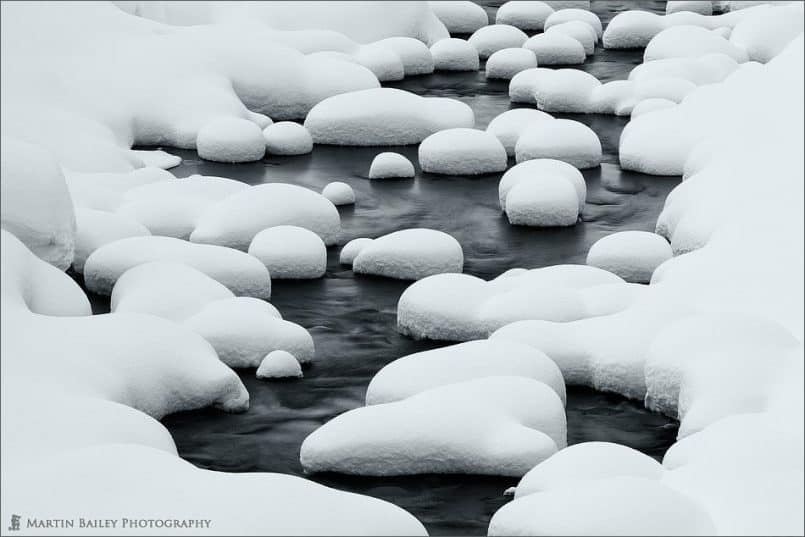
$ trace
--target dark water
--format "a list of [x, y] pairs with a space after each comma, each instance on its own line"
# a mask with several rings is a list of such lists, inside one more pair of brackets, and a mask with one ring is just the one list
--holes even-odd
[[[590, 245], [605, 234], [626, 229], [652, 230], [666, 195], [679, 180], [620, 171], [617, 165], [617, 143], [626, 119], [610, 116], [566, 115], [589, 125], [600, 136], [606, 157], [600, 169], [584, 171], [589, 193], [582, 222], [573, 228], [541, 229], [510, 226], [498, 208], [498, 174], [470, 178], [433, 176], [418, 171], [414, 180], [369, 181], [366, 177], [373, 156], [384, 150], [399, 151], [417, 165], [416, 146], [389, 148], [346, 148], [317, 146], [310, 156], [272, 157], [253, 164], [228, 165], [201, 161], [193, 151], [167, 150], [183, 157], [183, 165], [172, 170], [180, 178], [195, 173], [228, 177], [249, 183], [288, 182], [320, 191], [331, 180], [351, 184], [358, 198], [355, 207], [340, 209], [343, 229], [341, 245], [354, 237], [374, 237], [406, 227], [429, 227], [450, 233], [464, 246], [465, 272], [489, 279], [512, 267], [532, 268], [561, 263], [583, 263]], [[255, 380], [253, 369], [239, 372], [252, 398], [249, 412], [233, 416], [210, 410], [183, 413], [164, 418], [182, 456], [200, 467], [231, 472], [269, 471], [303, 475], [298, 459], [300, 442], [313, 430], [340, 413], [362, 405], [368, 381], [385, 364], [404, 355], [435, 347], [437, 343], [412, 341], [396, 333], [396, 302], [409, 283], [355, 275], [337, 263], [339, 246], [328, 250], [329, 265], [324, 279], [298, 282], [274, 281], [272, 301], [286, 318], [309, 329], [316, 343], [316, 360], [300, 381], [268, 382]], [[417, 516], [432, 534], [485, 534], [491, 516], [506, 500], [501, 493], [517, 479], [473, 476], [418, 476], [398, 478], [363, 478], [318, 474], [311, 478], [337, 488], [371, 495], [394, 502]], [[645, 410], [640, 403], [578, 387], [568, 387], [568, 444], [601, 439], [629, 445], [659, 459], [676, 437], [677, 423]], [[412, 78], [392, 85], [423, 95], [456, 97], [470, 105], [476, 113], [478, 127], [483, 128], [496, 115], [510, 108], [506, 82], [489, 82], [479, 73], [437, 74]], [[641, 51], [598, 51], [582, 68], [604, 81], [624, 78], [641, 59]], [[606, 22], [618, 8], [629, 7], [626, 2], [608, 2], [593, 7]], [[95, 312], [108, 311], [108, 299], [92, 296]], [[658, 9], [663, 3], [641, 3], [641, 9]]]

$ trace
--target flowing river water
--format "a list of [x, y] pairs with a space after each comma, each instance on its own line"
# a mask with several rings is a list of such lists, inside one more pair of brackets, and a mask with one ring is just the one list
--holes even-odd
[[[605, 160], [600, 168], [583, 171], [589, 192], [581, 223], [571, 228], [543, 229], [510, 226], [499, 210], [497, 190], [500, 174], [471, 177], [437, 177], [417, 171], [416, 179], [371, 181], [366, 178], [372, 158], [383, 150], [398, 151], [417, 164], [417, 147], [367, 148], [316, 146], [312, 154], [294, 157], [268, 156], [258, 163], [230, 165], [202, 161], [193, 151], [167, 150], [182, 157], [184, 163], [170, 171], [180, 177], [197, 174], [222, 176], [250, 183], [288, 182], [320, 191], [328, 182], [343, 181], [353, 187], [358, 199], [354, 207], [340, 208], [343, 231], [341, 245], [356, 237], [374, 237], [404, 228], [428, 227], [452, 234], [464, 248], [466, 273], [489, 279], [513, 267], [533, 268], [562, 263], [583, 263], [590, 245], [603, 236], [619, 230], [652, 230], [664, 200], [680, 178], [650, 176], [619, 170], [617, 154], [619, 134], [629, 119], [606, 115], [562, 115], [588, 124], [601, 138]], [[303, 439], [327, 420], [363, 404], [366, 388], [373, 375], [391, 360], [444, 343], [413, 341], [396, 332], [396, 303], [409, 282], [358, 276], [338, 264], [339, 245], [328, 249], [328, 268], [325, 278], [306, 281], [274, 280], [272, 302], [286, 318], [307, 328], [315, 340], [316, 358], [301, 380], [273, 382], [258, 381], [253, 370], [239, 371], [252, 399], [247, 413], [232, 415], [208, 409], [172, 415], [162, 420], [173, 436], [182, 457], [202, 468], [233, 472], [276, 472], [303, 475], [298, 452]], [[387, 478], [316, 475], [307, 477], [333, 487], [386, 499], [410, 511], [424, 523], [432, 535], [485, 534], [491, 515], [507, 501], [502, 491], [518, 482], [512, 478], [453, 475], [433, 475]], [[569, 445], [594, 439], [628, 445], [659, 459], [676, 438], [677, 422], [646, 410], [638, 402], [580, 387], [568, 387], [567, 413]], [[477, 128], [484, 128], [493, 117], [510, 108], [507, 81], [486, 81], [482, 70], [470, 73], [435, 73], [387, 85], [424, 95], [451, 97], [467, 102], [475, 111]], [[606, 51], [599, 47], [582, 68], [604, 81], [626, 78], [630, 70], [641, 61], [642, 51]], [[593, 8], [605, 23], [618, 11], [635, 7], [631, 2], [593, 2]], [[95, 312], [108, 311], [108, 299], [92, 296]], [[663, 10], [663, 2], [640, 2], [640, 9]], [[499, 2], [485, 5], [492, 21]]]

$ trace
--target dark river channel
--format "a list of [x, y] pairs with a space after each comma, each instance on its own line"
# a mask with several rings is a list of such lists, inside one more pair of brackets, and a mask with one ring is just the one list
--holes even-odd
[[[587, 123], [601, 138], [605, 156], [602, 167], [584, 172], [589, 192], [581, 223], [571, 228], [543, 229], [510, 226], [499, 210], [497, 190], [500, 174], [471, 177], [441, 177], [419, 172], [416, 147], [366, 148], [316, 146], [312, 154], [295, 157], [268, 157], [258, 163], [230, 165], [201, 161], [194, 152], [165, 149], [185, 159], [173, 172], [180, 177], [196, 174], [222, 176], [253, 184], [284, 181], [320, 191], [328, 182], [343, 181], [353, 187], [358, 199], [354, 207], [340, 209], [343, 231], [340, 245], [355, 237], [375, 237], [403, 228], [428, 227], [452, 234], [464, 248], [464, 272], [488, 279], [514, 267], [533, 268], [562, 263], [583, 263], [590, 245], [603, 236], [618, 230], [652, 230], [667, 193], [680, 181], [677, 177], [655, 177], [619, 170], [617, 154], [619, 136], [628, 119], [599, 115], [561, 115]], [[251, 397], [251, 407], [245, 414], [231, 415], [212, 410], [181, 413], [164, 419], [183, 457], [202, 468], [233, 472], [276, 472], [303, 475], [298, 457], [300, 444], [309, 433], [340, 413], [362, 405], [367, 385], [377, 370], [398, 357], [441, 345], [407, 339], [396, 332], [396, 303], [409, 282], [358, 276], [338, 264], [339, 245], [329, 249], [327, 275], [322, 279], [296, 282], [274, 280], [272, 302], [287, 319], [308, 328], [316, 343], [316, 358], [301, 380], [274, 382], [257, 381], [254, 370], [239, 371]], [[432, 475], [394, 478], [363, 478], [333, 475], [315, 475], [310, 478], [333, 487], [386, 499], [410, 511], [423, 522], [432, 535], [485, 535], [491, 515], [507, 501], [502, 492], [518, 480], [510, 478]], [[645, 410], [641, 403], [579, 387], [569, 387], [567, 400], [568, 444], [594, 440], [612, 441], [633, 447], [659, 459], [675, 439], [677, 422]], [[436, 73], [387, 85], [424, 95], [451, 97], [468, 103], [476, 113], [476, 126], [483, 129], [493, 117], [510, 108], [507, 82], [485, 80], [483, 70], [473, 73]], [[582, 68], [604, 81], [623, 79], [641, 61], [642, 51], [605, 51], [601, 46]], [[402, 152], [417, 166], [416, 179], [371, 181], [366, 178], [372, 157], [384, 150]], [[635, 7], [663, 12], [664, 2], [611, 2], [593, 2], [593, 9], [605, 23], [618, 11]], [[108, 299], [92, 296], [95, 312], [108, 311]], [[492, 21], [498, 3], [490, 2], [486, 7]]]

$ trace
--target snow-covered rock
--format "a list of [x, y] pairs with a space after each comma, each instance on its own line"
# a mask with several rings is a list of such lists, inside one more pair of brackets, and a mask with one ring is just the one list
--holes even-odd
[[749, 60], [745, 49], [736, 46], [726, 39], [702, 27], [681, 25], [671, 27], [660, 32], [647, 44], [644, 53], [644, 61], [649, 62], [655, 60], [684, 57], [697, 57], [707, 54], [715, 53], [724, 54], [740, 63]]
[[235, 294], [269, 299], [271, 290], [271, 284], [268, 270], [256, 259], [243, 252], [219, 246], [196, 244], [168, 237], [143, 236], [122, 239], [103, 245], [92, 253], [87, 259], [84, 266], [84, 280], [88, 289], [96, 293], [109, 295], [117, 279], [129, 269], [135, 266], [153, 261], [165, 261], [185, 264], [195, 268], [226, 286]]
[[369, 179], [375, 179], [398, 178], [411, 178], [415, 176], [415, 170], [413, 164], [404, 156], [398, 153], [390, 152], [384, 152], [376, 155], [372, 161], [369, 172]]
[[557, 366], [541, 352], [529, 346], [506, 341], [479, 340], [449, 346], [404, 356], [388, 364], [375, 375], [369, 385], [366, 396], [366, 405], [380, 404], [401, 400], [434, 387], [493, 376], [519, 376], [532, 378], [548, 385], [565, 401], [565, 389], [563, 377]]
[[469, 34], [489, 24], [488, 16], [483, 8], [474, 2], [450, 0], [446, 1], [431, 0], [427, 3], [439, 19], [445, 26], [450, 34]]
[[326, 184], [322, 191], [322, 195], [337, 206], [344, 205], [350, 205], [355, 203], [355, 194], [351, 186], [343, 182], [337, 181]]
[[305, 228], [289, 225], [281, 225], [268, 228], [256, 234], [248, 248], [249, 255], [253, 256], [265, 265], [273, 279], [309, 279], [322, 277], [326, 271], [327, 255], [325, 244], [317, 234]]
[[284, 121], [270, 124], [262, 131], [265, 142], [266, 151], [270, 154], [279, 155], [298, 155], [310, 153], [313, 148], [313, 140], [311, 135], [305, 127], [297, 123], [289, 121]]
[[666, 14], [676, 13], [677, 12], [686, 11], [708, 16], [713, 14], [713, 6], [714, 2], [711, 0], [669, 0], [666, 4]]
[[419, 75], [432, 73], [434, 69], [434, 62], [429, 48], [420, 40], [408, 37], [391, 37], [376, 42], [376, 45], [390, 49], [399, 56], [402, 61], [405, 76]]
[[457, 473], [519, 476], [566, 444], [566, 425], [563, 405], [555, 391], [545, 384], [531, 378], [496, 376], [436, 387], [396, 402], [369, 406], [349, 411], [329, 421], [306, 438], [301, 447], [300, 457], [303, 468], [309, 472], [333, 471], [361, 475], [400, 475], [430, 473]]
[[528, 31], [543, 31], [546, 20], [554, 13], [554, 9], [546, 2], [531, 0], [515, 0], [506, 2], [498, 8], [496, 15], [496, 24], [506, 24]]
[[54, 157], [41, 147], [4, 136], [2, 142], [0, 182], [2, 210], [0, 225], [18, 238], [39, 257], [61, 269], [67, 269], [73, 261], [76, 238], [76, 219], [70, 194], [62, 171]]
[[537, 60], [535, 54], [530, 50], [526, 48], [506, 48], [498, 51], [489, 56], [485, 68], [485, 77], [491, 79], [504, 79], [509, 80], [517, 73], [526, 69], [537, 67]]
[[622, 231], [605, 236], [592, 245], [587, 256], [587, 264], [609, 271], [620, 276], [627, 281], [635, 283], [646, 283], [650, 282], [655, 269], [665, 262], [673, 257], [671, 246], [665, 238], [654, 233], [642, 231]]
[[[140, 159], [145, 167], [155, 167], [163, 169], [169, 169], [180, 165], [182, 161], [181, 157], [174, 155], [162, 150], [132, 150], [132, 153]], [[270, 121], [270, 119], [265, 116]]]
[[576, 121], [563, 119], [555, 119], [550, 121], [539, 122], [531, 126], [522, 133], [515, 147], [516, 159], [518, 163], [531, 159], [546, 158], [561, 160], [581, 169], [599, 166], [602, 158], [602, 150], [600, 141], [594, 131], [582, 123]]
[[260, 364], [256, 372], [257, 378], [261, 379], [284, 378], [303, 378], [303, 373], [300, 364], [292, 354], [286, 351], [278, 350], [267, 354]]
[[339, 256], [339, 263], [343, 265], [347, 265], [351, 266], [353, 263], [355, 258], [362, 249], [373, 241], [375, 239], [367, 238], [357, 238], [349, 241], [342, 249]]
[[115, 212], [125, 201], [125, 196], [128, 191], [137, 187], [159, 182], [170, 182], [176, 179], [170, 172], [159, 168], [141, 168], [128, 172], [103, 172], [93, 173], [69, 172], [64, 175], [74, 205], [78, 208], [84, 208]]
[[600, 303], [588, 300], [589, 293], [599, 291], [601, 286], [625, 283], [620, 277], [597, 268], [584, 265], [559, 265], [545, 268], [508, 273], [489, 281], [465, 274], [440, 274], [423, 279], [409, 286], [400, 297], [397, 309], [397, 327], [400, 332], [418, 339], [431, 339], [447, 341], [461, 341], [484, 338], [501, 327], [519, 320], [532, 319], [555, 321], [560, 324], [622, 309], [630, 304], [630, 300], [618, 301], [617, 295], [610, 295], [607, 300], [610, 304], [619, 303], [614, 309], [599, 311]]
[[506, 150], [508, 156], [514, 156], [515, 148], [516, 143], [523, 131], [535, 122], [553, 119], [550, 115], [544, 112], [528, 108], [516, 108], [504, 112], [495, 117], [489, 123], [486, 130], [497, 138], [503, 145]]
[[570, 486], [586, 486], [586, 482], [625, 476], [650, 480], [660, 480], [663, 475], [662, 465], [652, 458], [634, 449], [615, 443], [594, 441], [577, 444], [566, 448], [536, 466], [521, 478], [515, 492], [515, 498], [521, 498], [530, 494], [558, 489]]
[[456, 38], [450, 38], [436, 42], [430, 49], [436, 71], [475, 71], [479, 69], [480, 62], [477, 50], [465, 40]]
[[577, 69], [544, 69], [534, 75], [532, 88], [533, 96], [538, 108], [547, 112], [586, 113], [589, 109], [590, 93], [602, 84], [593, 75]]
[[542, 74], [550, 69], [537, 67], [525, 70], [518, 73], [512, 78], [509, 84], [509, 97], [511, 102], [516, 103], [524, 103], [535, 104], [534, 90], [536, 86], [546, 75]]
[[765, 63], [769, 61], [782, 51], [787, 45], [803, 31], [803, 17], [802, 6], [794, 3], [765, 10], [736, 23], [728, 37], [732, 44], [745, 50], [750, 60]]
[[190, 238], [191, 242], [220, 245], [246, 251], [255, 235], [264, 229], [280, 225], [292, 225], [306, 228], [318, 234], [327, 245], [335, 244], [340, 230], [340, 218], [337, 210], [331, 202], [318, 193], [299, 186], [280, 183], [270, 183], [255, 186], [233, 194], [213, 206], [201, 216]]
[[592, 480], [579, 487], [560, 488], [532, 494], [514, 500], [497, 511], [490, 522], [488, 535], [588, 535], [592, 534], [623, 535], [660, 535], [668, 533], [676, 535], [709, 535], [714, 533], [715, 529], [709, 516], [702, 506], [688, 497], [654, 480], [630, 477], [616, 477], [608, 479]]
[[252, 162], [262, 159], [265, 153], [265, 143], [259, 127], [254, 122], [234, 117], [221, 117], [207, 123], [199, 130], [196, 141], [196, 146], [199, 156], [206, 160], [228, 163]]
[[545, 22], [545, 30], [556, 25], [571, 21], [579, 21], [587, 23], [596, 33], [598, 40], [603, 36], [603, 28], [599, 17], [594, 13], [586, 9], [572, 8], [564, 8], [556, 11], [549, 16]]
[[579, 205], [577, 193], [572, 184], [563, 176], [559, 174], [545, 174], [532, 181], [520, 181], [513, 185], [507, 195], [505, 212], [510, 223], [514, 225], [522, 225], [540, 227], [571, 226], [577, 223], [579, 215]]
[[481, 59], [486, 59], [496, 52], [503, 49], [520, 47], [529, 38], [523, 31], [513, 26], [506, 24], [495, 24], [480, 28], [469, 37], [468, 42], [475, 47]]
[[313, 360], [315, 352], [313, 339], [306, 329], [294, 323], [282, 319], [277, 310], [270, 304], [262, 300], [249, 297], [234, 297], [210, 302], [183, 322], [184, 326], [204, 337], [215, 349], [220, 359], [231, 367], [240, 367], [251, 368], [258, 367], [266, 354], [276, 350], [283, 350], [292, 354], [301, 363], [307, 363]]
[[637, 82], [653, 79], [681, 78], [693, 82], [696, 86], [712, 83], [720, 82], [738, 68], [739, 64], [728, 55], [719, 53], [707, 54], [696, 57], [684, 57], [656, 60], [638, 65], [629, 73], [629, 80]]
[[78, 273], [83, 273], [84, 263], [89, 255], [103, 245], [124, 238], [151, 235], [147, 228], [138, 222], [120, 215], [103, 211], [79, 208], [75, 212], [77, 228], [76, 232], [75, 253], [72, 264], [73, 269]]
[[408, 280], [417, 280], [439, 273], [460, 273], [463, 269], [463, 252], [461, 246], [452, 236], [440, 231], [422, 228], [415, 228], [394, 232], [375, 239], [371, 242], [361, 246], [353, 262], [353, 271], [359, 273]]
[[507, 154], [505, 148], [495, 136], [485, 131], [467, 128], [457, 128], [440, 131], [429, 136], [421, 144], [418, 151], [420, 168], [425, 172], [452, 175], [474, 175], [499, 172], [505, 170], [507, 163]]
[[598, 37], [594, 28], [585, 22], [577, 20], [571, 20], [569, 21], [560, 23], [547, 28], [545, 33], [559, 33], [575, 39], [582, 45], [587, 56], [594, 54], [595, 46], [598, 40]]
[[469, 106], [456, 100], [444, 98], [425, 98], [406, 91], [390, 88], [379, 88], [369, 90], [347, 93], [325, 99], [312, 109], [305, 120], [305, 126], [311, 133], [316, 144], [375, 146], [416, 144], [435, 132], [449, 128], [474, 126], [474, 115]]
[[631, 117], [635, 118], [647, 113], [657, 110], [661, 110], [675, 106], [677, 103], [671, 100], [663, 98], [648, 98], [640, 101], [632, 108]]
[[578, 213], [580, 214], [586, 201], [586, 184], [583, 176], [579, 170], [565, 162], [553, 159], [534, 159], [522, 162], [512, 167], [503, 175], [499, 184], [499, 203], [502, 211], [507, 211], [507, 196], [514, 186], [523, 181], [539, 182], [544, 176], [559, 176], [564, 178], [572, 185], [575, 190], [578, 202]]
[[528, 39], [522, 46], [532, 51], [536, 56], [538, 65], [546, 66], [549, 65], [573, 65], [585, 63], [586, 55], [584, 47], [579, 41], [568, 35], [558, 32], [549, 32], [536, 35]]

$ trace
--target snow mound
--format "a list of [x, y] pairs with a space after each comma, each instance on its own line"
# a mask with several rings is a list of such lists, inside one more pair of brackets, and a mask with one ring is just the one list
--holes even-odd
[[666, 4], [666, 14], [669, 14], [684, 11], [696, 13], [709, 16], [713, 14], [713, 6], [714, 2], [711, 0], [669, 0]]
[[514, 156], [516, 144], [521, 134], [525, 130], [535, 122], [553, 119], [550, 115], [544, 112], [527, 108], [515, 108], [517, 109], [508, 110], [500, 114], [491, 120], [488, 125], [486, 131], [494, 135], [503, 145], [506, 150], [508, 156]]
[[663, 475], [662, 465], [652, 458], [636, 450], [620, 444], [596, 441], [577, 444], [566, 448], [536, 466], [522, 477], [516, 488], [515, 499], [535, 493], [559, 489], [570, 486], [585, 487], [589, 481], [623, 477], [641, 478], [648, 480], [660, 480]]
[[404, 156], [398, 153], [390, 152], [384, 152], [376, 155], [372, 161], [369, 172], [369, 179], [375, 179], [398, 178], [411, 178], [415, 176], [415, 172], [413, 164]]
[[366, 404], [371, 405], [398, 401], [434, 387], [494, 376], [516, 376], [532, 378], [550, 386], [564, 403], [565, 399], [564, 380], [558, 367], [541, 352], [529, 346], [510, 342], [487, 340], [478, 340], [449, 346], [404, 356], [388, 364], [374, 376], [367, 389]]
[[312, 109], [305, 120], [305, 126], [311, 133], [316, 144], [372, 146], [393, 145], [407, 145], [419, 143], [428, 136], [440, 130], [457, 127], [473, 127], [474, 115], [469, 106], [456, 100], [444, 98], [425, 98], [406, 91], [390, 88], [378, 88], [369, 90], [346, 93], [323, 100]]
[[495, 24], [480, 28], [471, 35], [468, 41], [478, 52], [480, 59], [486, 59], [496, 52], [508, 48], [514, 48], [521, 47], [528, 37], [523, 31], [513, 26], [505, 24]]
[[[536, 319], [555, 321], [561, 323], [601, 314], [596, 305], [588, 300], [588, 293], [600, 286], [625, 283], [620, 277], [597, 268], [583, 265], [559, 265], [551, 267], [508, 273], [489, 281], [465, 274], [441, 274], [422, 279], [408, 287], [400, 297], [397, 310], [397, 327], [400, 332], [418, 339], [430, 339], [448, 341], [462, 341], [485, 338], [500, 327], [519, 320]], [[629, 305], [629, 301], [623, 301], [615, 310]], [[609, 303], [616, 303], [615, 297], [608, 297]], [[610, 309], [604, 313], [614, 313]]]
[[496, 16], [496, 24], [504, 24], [513, 26], [526, 31], [543, 31], [546, 20], [554, 13], [554, 9], [546, 2], [530, 0], [520, 1], [515, 0], [506, 2], [498, 8]]
[[533, 75], [532, 86], [533, 97], [539, 109], [548, 112], [586, 113], [589, 109], [590, 95], [594, 89], [602, 85], [593, 75], [577, 69], [546, 69]]
[[586, 201], [586, 183], [580, 171], [568, 163], [553, 159], [535, 159], [522, 162], [512, 167], [503, 175], [499, 184], [499, 203], [502, 211], [507, 211], [507, 196], [514, 186], [523, 181], [540, 181], [543, 176], [553, 175], [565, 178], [575, 189], [578, 202], [578, 213], [580, 214]]
[[663, 263], [673, 257], [671, 246], [665, 238], [654, 233], [642, 231], [623, 231], [608, 235], [600, 239], [592, 245], [588, 253], [586, 261], [588, 265], [595, 266], [616, 274], [628, 282], [639, 283], [649, 283], [655, 270]]
[[265, 265], [273, 279], [309, 279], [322, 277], [326, 271], [327, 255], [325, 244], [317, 234], [305, 228], [289, 225], [282, 225], [268, 228], [256, 234], [248, 248], [248, 253], [256, 258]]
[[331, 202], [316, 192], [299, 186], [279, 183], [270, 183], [252, 187], [236, 193], [214, 205], [201, 216], [190, 238], [191, 242], [220, 245], [243, 250], [247, 250], [254, 236], [264, 229], [281, 225], [292, 225], [306, 228], [318, 234], [327, 245], [335, 244], [340, 230], [340, 218], [337, 210]]
[[262, 133], [264, 138], [266, 151], [271, 154], [278, 155], [298, 155], [310, 153], [313, 148], [313, 140], [311, 135], [305, 127], [297, 123], [288, 121], [282, 121], [270, 125], [265, 128]]
[[526, 69], [537, 67], [537, 60], [535, 54], [530, 50], [526, 48], [508, 48], [497, 51], [488, 58], [485, 69], [485, 77], [491, 79], [504, 79], [509, 80], [517, 73]]
[[450, 38], [436, 42], [430, 49], [433, 59], [435, 71], [478, 71], [480, 63], [477, 50], [470, 44], [466, 40], [454, 38]]
[[600, 141], [594, 131], [582, 123], [576, 121], [563, 119], [552, 120], [536, 123], [524, 131], [520, 137], [515, 147], [516, 159], [518, 163], [528, 160], [546, 158], [564, 161], [580, 169], [592, 168], [600, 165], [602, 157], [602, 150]]
[[301, 364], [312, 361], [315, 353], [314, 342], [308, 331], [299, 325], [282, 319], [275, 307], [265, 301], [248, 297], [235, 297], [210, 302], [193, 315], [184, 320], [184, 326], [204, 337], [215, 349], [220, 359], [231, 367], [257, 368], [266, 354], [276, 350], [284, 350], [294, 355]]
[[587, 56], [594, 54], [595, 46], [598, 40], [598, 37], [593, 27], [586, 23], [578, 20], [572, 20], [554, 25], [547, 29], [545, 33], [559, 33], [570, 37], [576, 40], [582, 45]]
[[440, 231], [422, 228], [400, 230], [378, 238], [362, 246], [353, 261], [353, 269], [355, 273], [375, 275], [407, 280], [418, 280], [435, 274], [446, 273], [460, 273], [463, 269], [463, 252], [461, 246], [452, 236]]
[[76, 238], [76, 219], [72, 202], [63, 173], [54, 157], [41, 147], [3, 136], [0, 160], [0, 188], [0, 202], [2, 206], [0, 225], [19, 239], [40, 258], [61, 269], [67, 269], [73, 261]]
[[697, 26], [680, 25], [671, 27], [660, 32], [647, 44], [644, 53], [644, 62], [664, 59], [686, 57], [697, 57], [707, 54], [725, 54], [740, 63], [748, 61], [748, 55], [744, 49], [736, 46], [726, 39], [704, 28]]
[[148, 228], [151, 234], [186, 239], [192, 234], [201, 215], [220, 201], [235, 193], [249, 189], [248, 185], [239, 181], [218, 177], [193, 175], [187, 178], [153, 182], [131, 188], [122, 193], [120, 203], [115, 212], [119, 215], [136, 221]]
[[728, 37], [732, 44], [745, 50], [750, 60], [766, 63], [776, 56], [803, 31], [803, 17], [802, 6], [795, 3], [793, 5], [783, 6], [768, 9], [746, 18], [737, 23]]
[[176, 179], [170, 172], [157, 168], [141, 168], [128, 172], [111, 172], [89, 173], [68, 172], [65, 177], [69, 191], [75, 207], [101, 210], [109, 212], [115, 212], [125, 200], [124, 196], [128, 190], [148, 184], [160, 182], [168, 182]]
[[677, 103], [671, 100], [663, 98], [650, 98], [639, 101], [633, 108], [631, 114], [631, 118], [636, 118], [644, 114], [654, 111], [669, 108], [675, 106]]
[[301, 366], [294, 356], [286, 351], [279, 350], [273, 351], [267, 354], [260, 364], [256, 372], [256, 376], [260, 379], [283, 378], [302, 378], [303, 374]]
[[355, 258], [362, 249], [373, 241], [375, 239], [367, 238], [357, 238], [349, 241], [341, 250], [339, 258], [339, 263], [343, 265], [347, 265], [351, 266], [353, 263]]
[[630, 477], [618, 477], [609, 479], [592, 480], [579, 487], [562, 488], [531, 494], [508, 503], [498, 510], [491, 519], [488, 534], [492, 536], [503, 535], [591, 535], [595, 534], [614, 535], [712, 535], [715, 531], [712, 521], [702, 506], [684, 495], [657, 481]]
[[540, 227], [558, 227], [575, 225], [579, 217], [579, 205], [576, 191], [572, 184], [562, 175], [550, 175], [546, 174], [533, 181], [520, 181], [513, 185], [506, 198], [506, 214], [510, 224]]
[[108, 243], [94, 251], [87, 259], [84, 266], [84, 280], [89, 291], [109, 296], [115, 283], [121, 275], [129, 269], [138, 265], [154, 261], [165, 261], [185, 264], [195, 268], [224, 285], [237, 295], [254, 296], [266, 299], [270, 297], [271, 285], [268, 270], [256, 259], [243, 252], [218, 246], [197, 244], [169, 237], [144, 236], [127, 238]]
[[488, 16], [483, 8], [474, 2], [468, 1], [457, 1], [453, 0], [445, 1], [436, 1], [432, 0], [428, 2], [431, 9], [445, 26], [450, 34], [469, 34], [489, 24]]
[[306, 438], [301, 446], [300, 459], [306, 472], [332, 471], [351, 474], [384, 476], [430, 473], [454, 473], [519, 476], [566, 444], [566, 425], [563, 405], [555, 391], [545, 384], [530, 378], [498, 376], [441, 386], [422, 392], [400, 401], [354, 409], [329, 421]]
[[586, 55], [583, 45], [577, 40], [569, 36], [559, 32], [551, 32], [536, 35], [528, 39], [522, 46], [532, 51], [536, 56], [538, 65], [575, 65], [584, 63]]
[[402, 61], [405, 76], [428, 74], [434, 72], [434, 62], [429, 48], [421, 41], [408, 37], [391, 37], [376, 42], [375, 45], [387, 48], [391, 50], [399, 56]]
[[329, 183], [323, 188], [322, 195], [337, 206], [344, 205], [351, 205], [355, 203], [355, 194], [351, 186], [342, 182], [337, 181]]
[[718, 53], [693, 57], [671, 58], [644, 63], [637, 66], [630, 72], [629, 79], [638, 82], [648, 79], [665, 78], [680, 78], [688, 80], [698, 86], [722, 81], [740, 66], [729, 55]]
[[262, 159], [265, 153], [265, 144], [259, 127], [254, 122], [234, 117], [221, 117], [207, 123], [199, 130], [196, 140], [196, 147], [199, 156], [204, 159], [218, 162], [231, 163], [253, 162]]
[[507, 153], [500, 141], [494, 135], [484, 131], [467, 128], [457, 128], [440, 131], [429, 136], [421, 144], [418, 151], [420, 167], [424, 172], [450, 175], [476, 175], [499, 172], [505, 170], [507, 165]]
[[589, 25], [596, 33], [597, 39], [601, 38], [603, 34], [603, 28], [600, 18], [593, 12], [585, 9], [573, 8], [567, 8], [556, 11], [550, 15], [545, 22], [545, 31], [553, 26], [567, 22], [574, 21], [580, 21]]
[[124, 238], [139, 236], [146, 236], [151, 234], [147, 228], [136, 221], [114, 213], [78, 208], [75, 212], [77, 227], [75, 245], [75, 253], [72, 264], [73, 269], [78, 273], [83, 273], [84, 264], [88, 256], [103, 245]]
[[544, 72], [549, 71], [550, 69], [538, 67], [524, 70], [518, 73], [512, 78], [509, 84], [509, 97], [511, 102], [519, 103], [535, 104], [534, 91], [536, 84], [544, 78]]
[[181, 157], [169, 153], [162, 150], [132, 150], [132, 153], [140, 159], [145, 167], [154, 167], [164, 169], [169, 169], [180, 165], [182, 161]]

